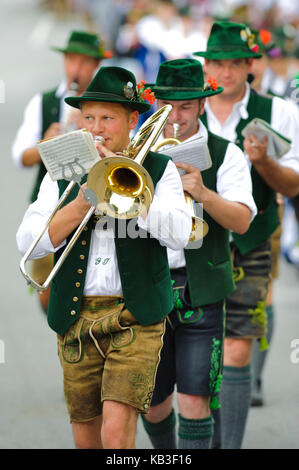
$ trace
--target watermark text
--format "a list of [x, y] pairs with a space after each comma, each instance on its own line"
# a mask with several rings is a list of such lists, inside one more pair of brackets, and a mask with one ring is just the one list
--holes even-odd
[[0, 364], [3, 363], [5, 363], [5, 345], [4, 341], [0, 339]]
[[3, 80], [0, 80], [0, 103], [5, 103], [5, 84]]
[[290, 354], [290, 359], [293, 364], [298, 364], [299, 362], [299, 339], [293, 339], [290, 346], [292, 349], [291, 356]]

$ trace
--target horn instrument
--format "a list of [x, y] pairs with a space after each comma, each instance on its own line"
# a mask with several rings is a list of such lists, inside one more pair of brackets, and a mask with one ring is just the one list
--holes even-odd
[[[190, 235], [189, 242], [194, 242], [199, 240], [205, 237], [208, 232], [209, 228], [208, 224], [201, 218], [197, 216], [195, 212], [194, 203], [193, 199], [190, 194], [185, 191], [184, 190], [185, 200], [189, 208], [190, 212], [192, 216], [192, 226]], [[166, 138], [155, 144], [152, 149], [153, 151], [157, 151], [163, 147], [167, 145], [178, 145], [182, 143], [178, 138], [180, 125], [177, 123], [173, 123], [174, 137]]]
[[[150, 175], [142, 165], [147, 154], [156, 141], [165, 126], [172, 108], [172, 105], [165, 105], [146, 120], [128, 146], [126, 150], [115, 156], [103, 158], [94, 165], [89, 172], [87, 180], [87, 188], [82, 190], [87, 201], [91, 203], [91, 207], [76, 230], [68, 244], [45, 281], [42, 285], [34, 281], [27, 272], [25, 266], [27, 261], [49, 226], [55, 215], [76, 185], [77, 181], [71, 181], [60, 198], [57, 205], [39, 235], [32, 243], [21, 260], [20, 265], [21, 272], [28, 284], [40, 292], [46, 290], [57, 273], [91, 217], [97, 208], [100, 214], [100, 218], [107, 214], [115, 218], [128, 219], [138, 216], [144, 209], [147, 211], [152, 201], [154, 194], [154, 186]], [[102, 137], [96, 137], [94, 141], [99, 141]]]

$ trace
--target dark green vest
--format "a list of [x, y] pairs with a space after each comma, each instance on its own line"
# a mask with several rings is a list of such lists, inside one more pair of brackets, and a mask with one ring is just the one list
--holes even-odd
[[[258, 211], [258, 213], [252, 222], [248, 230], [245, 234], [241, 235], [233, 233], [233, 238], [241, 253], [244, 254], [254, 249], [269, 237], [274, 231], [278, 225], [278, 220], [276, 199], [275, 192], [270, 188], [252, 165], [251, 170], [251, 174], [253, 191], [253, 195]], [[271, 124], [272, 98], [257, 93], [253, 90], [251, 90], [247, 108], [249, 118], [240, 120], [236, 129], [237, 137], [236, 143], [243, 151], [243, 144], [244, 138], [241, 133], [244, 128], [250, 121], [256, 117], [260, 118]], [[207, 124], [206, 115], [203, 120]]]
[[[203, 244], [201, 248], [184, 250], [185, 256], [190, 299], [193, 307], [213, 303], [223, 299], [229, 295], [235, 288], [233, 277], [229, 240], [229, 231], [224, 228], [211, 218], [207, 212], [203, 211], [203, 217], [209, 226], [209, 231], [203, 240]], [[223, 162], [228, 144], [227, 140], [208, 132], [208, 145], [213, 164], [212, 167], [202, 172], [203, 183], [210, 189], [216, 191], [217, 177], [217, 171]]]
[[[43, 135], [50, 125], [54, 122], [59, 122], [60, 112], [60, 99], [56, 95], [57, 88], [48, 92], [42, 93], [42, 119], [41, 134], [40, 139], [42, 139]], [[30, 199], [30, 202], [34, 202], [36, 200], [41, 182], [46, 173], [46, 169], [42, 161], [39, 165], [37, 175], [34, 184]]]
[[[127, 226], [128, 221], [116, 220], [115, 242], [118, 264], [125, 305], [142, 325], [152, 324], [159, 321], [167, 315], [173, 308], [173, 299], [170, 274], [168, 265], [166, 248], [161, 246], [157, 240], [148, 236], [147, 238], [118, 238], [118, 225], [124, 222]], [[90, 220], [70, 253], [52, 282], [48, 314], [48, 322], [50, 327], [60, 334], [64, 334], [71, 325], [77, 320], [80, 310], [86, 273], [92, 228], [92, 221]], [[150, 152], [147, 156], [143, 165], [151, 176], [155, 186], [163, 174], [169, 158], [163, 155]], [[69, 202], [76, 197], [78, 189], [76, 186], [65, 203]], [[58, 182], [60, 195], [69, 182], [63, 181]], [[55, 253], [55, 261], [56, 263], [64, 248]]]

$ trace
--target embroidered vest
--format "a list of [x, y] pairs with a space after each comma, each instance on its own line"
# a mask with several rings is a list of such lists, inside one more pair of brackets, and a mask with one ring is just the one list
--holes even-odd
[[[253, 191], [253, 195], [258, 211], [258, 213], [251, 223], [250, 227], [246, 233], [242, 235], [233, 233], [233, 238], [241, 253], [244, 254], [256, 248], [272, 234], [278, 225], [277, 207], [275, 193], [267, 184], [252, 165], [251, 170], [251, 174]], [[240, 120], [236, 129], [237, 137], [236, 144], [243, 150], [243, 144], [244, 138], [241, 133], [244, 128], [250, 121], [256, 117], [260, 118], [271, 124], [272, 98], [257, 93], [251, 89], [247, 109], [249, 118]], [[203, 122], [207, 122], [206, 115]]]
[[[190, 298], [192, 307], [214, 303], [227, 297], [235, 288], [233, 277], [229, 240], [229, 231], [220, 225], [203, 210], [203, 217], [209, 226], [209, 233], [204, 237], [202, 248], [184, 250]], [[212, 167], [202, 172], [203, 183], [210, 189], [216, 191], [217, 177], [217, 171], [223, 162], [229, 142], [214, 134], [208, 131], [208, 145], [213, 164]]]
[[[60, 99], [56, 95], [56, 89], [43, 93], [42, 98], [42, 121], [41, 134], [40, 139], [42, 139], [43, 135], [50, 125], [54, 122], [59, 122], [60, 112]], [[46, 169], [43, 163], [44, 162], [40, 162], [33, 189], [30, 198], [30, 202], [34, 202], [36, 200], [42, 180], [46, 173]]]
[[[171, 280], [168, 264], [166, 248], [161, 246], [157, 240], [149, 236], [145, 238], [118, 238], [119, 224], [123, 223], [127, 225], [128, 221], [116, 219], [115, 242], [118, 265], [125, 304], [141, 325], [148, 325], [159, 321], [167, 315], [173, 308], [173, 300]], [[64, 334], [71, 325], [77, 320], [80, 310], [87, 267], [92, 228], [92, 221], [90, 220], [57, 274], [51, 284], [51, 292], [48, 313], [48, 322], [50, 327], [60, 334]], [[162, 176], [169, 160], [165, 155], [149, 152], [143, 164], [151, 176], [155, 187]], [[63, 181], [58, 181], [60, 196], [69, 182]], [[65, 202], [66, 204], [76, 197], [78, 190], [76, 187]], [[55, 254], [55, 263], [63, 251], [64, 247]]]

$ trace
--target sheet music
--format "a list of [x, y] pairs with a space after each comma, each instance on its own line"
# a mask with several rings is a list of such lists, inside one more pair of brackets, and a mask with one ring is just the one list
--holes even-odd
[[100, 160], [100, 157], [95, 146], [93, 139], [92, 134], [84, 129], [80, 129], [56, 137], [39, 142], [37, 146], [42, 160], [52, 180], [55, 181], [62, 179], [73, 179], [74, 174], [82, 176], [87, 173], [96, 162]]
[[242, 134], [245, 138], [251, 134], [254, 134], [258, 140], [263, 141], [264, 136], [267, 136], [268, 138], [267, 154], [274, 159], [278, 159], [286, 153], [288, 152], [291, 146], [291, 141], [284, 136], [275, 131], [268, 123], [259, 118], [255, 118], [243, 129]]
[[[201, 136], [187, 142], [183, 142], [180, 144], [173, 146], [166, 146], [159, 149], [159, 152], [167, 155], [171, 157], [174, 163], [183, 162], [187, 163], [197, 168], [201, 171], [204, 171], [212, 166], [212, 162], [208, 147], [206, 138]], [[186, 173], [183, 169], [177, 168], [181, 176]]]

